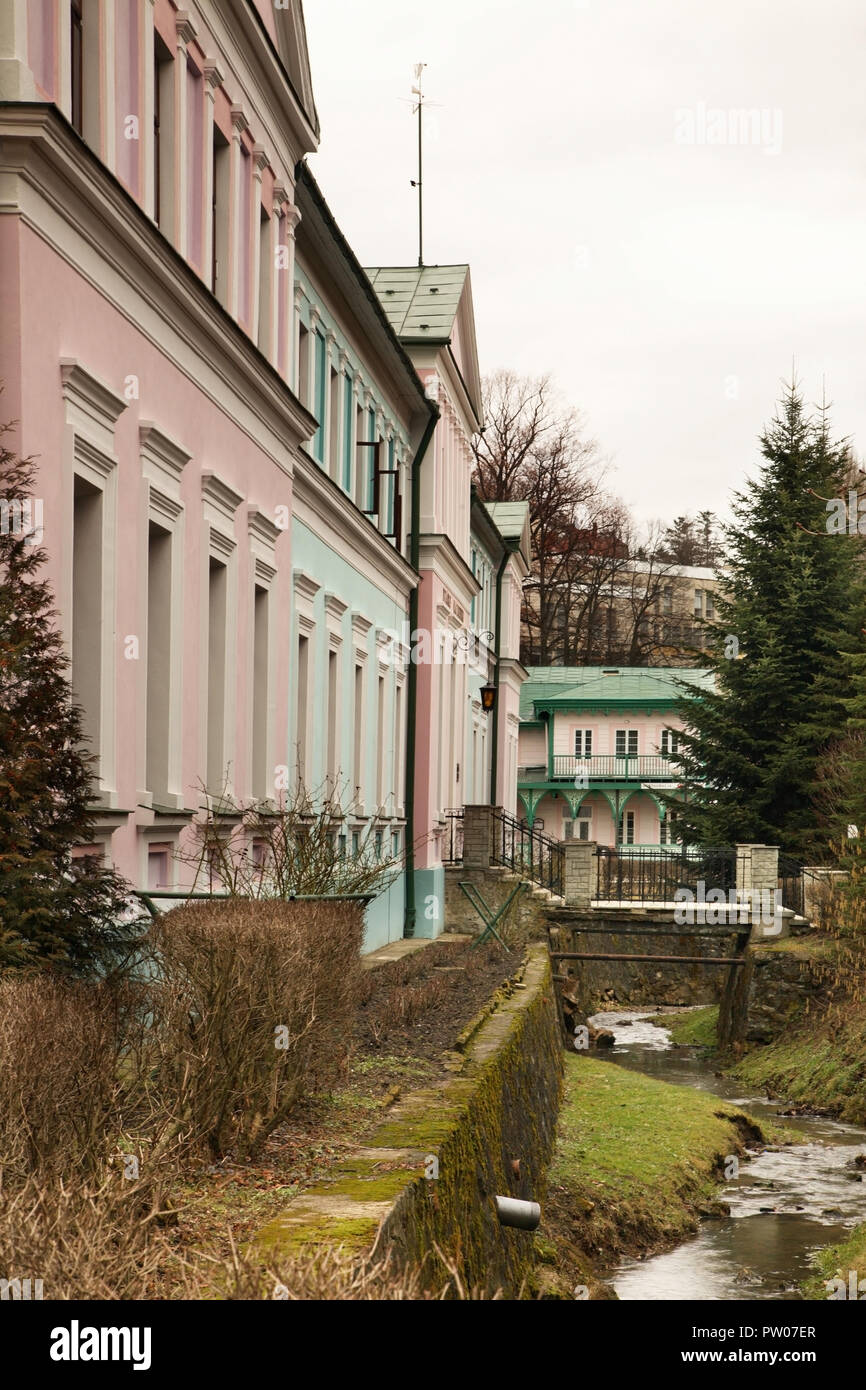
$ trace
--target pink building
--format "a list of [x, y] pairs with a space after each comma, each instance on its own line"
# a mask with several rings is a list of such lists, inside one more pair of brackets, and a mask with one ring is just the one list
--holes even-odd
[[480, 423], [480, 383], [467, 267], [374, 273], [375, 294], [303, 162], [319, 137], [300, 0], [192, 0], [182, 9], [169, 0], [8, 0], [0, 9], [0, 169], [4, 192], [0, 232], [2, 419], [17, 422], [11, 447], [36, 459], [48, 567], [95, 763], [96, 846], [136, 887], [188, 888], [190, 872], [176, 857], [209, 798], [221, 798], [243, 838], [243, 803], [347, 779], [346, 843], [371, 826], [385, 853], [416, 859], [423, 880], [405, 874], [368, 912], [368, 948], [415, 929], [440, 931], [442, 910], [424, 913], [446, 807], [463, 804], [469, 772], [473, 797], [484, 793], [493, 754], [489, 715], [479, 715], [478, 688], [500, 671], [497, 796], [513, 797], [510, 743], [518, 682], [516, 630], [525, 543], [486, 516], [493, 551], [509, 551], [501, 579], [503, 648], [493, 636], [474, 666], [411, 665], [408, 648], [391, 637], [415, 623], [471, 637], [473, 604], [493, 581], [472, 574], [470, 438]]
[[[420, 583], [412, 629], [430, 635], [429, 659], [417, 663], [417, 755], [414, 773], [414, 926], [417, 935], [437, 935], [444, 925], [444, 868], [449, 811], [469, 803], [497, 803], [512, 811], [516, 805], [519, 695], [526, 672], [519, 662], [521, 594], [530, 561], [529, 514], [526, 502], [485, 507], [471, 494], [472, 437], [482, 426], [482, 401], [469, 266], [372, 268], [368, 273], [390, 321], [441, 415], [421, 476], [418, 557]], [[493, 715], [483, 712], [479, 690], [489, 682], [498, 688]], [[466, 631], [474, 635], [470, 645], [459, 645]]]
[[677, 709], [680, 679], [699, 689], [711, 686], [712, 672], [682, 668], [584, 668], [531, 668], [521, 694], [520, 759], [517, 800], [528, 823], [555, 839], [581, 838], [605, 845], [653, 845], [677, 843], [676, 823], [667, 807], [666, 797], [686, 795], [675, 759], [682, 722]]

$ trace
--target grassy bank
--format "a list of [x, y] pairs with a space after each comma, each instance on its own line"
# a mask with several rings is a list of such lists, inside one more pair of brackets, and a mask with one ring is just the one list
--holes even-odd
[[594, 1297], [609, 1297], [597, 1271], [621, 1255], [649, 1252], [672, 1245], [697, 1229], [701, 1216], [718, 1213], [717, 1190], [724, 1177], [724, 1158], [764, 1139], [759, 1126], [747, 1115], [711, 1094], [663, 1083], [596, 1058], [573, 1056], [567, 1060], [559, 1143], [550, 1176], [550, 1195], [544, 1228], [553, 1237], [550, 1249], [542, 1245], [542, 1256], [554, 1269], [563, 1290], [583, 1283]]
[[[866, 1278], [866, 1224], [857, 1227], [844, 1243], [823, 1249], [815, 1256], [816, 1275], [803, 1286], [804, 1297], [815, 1301], [826, 1300], [832, 1290], [827, 1290], [827, 1282], [839, 1277], [845, 1281], [847, 1298], [850, 1289], [849, 1272], [855, 1270], [858, 1281]], [[858, 1301], [862, 1300], [864, 1294], [858, 1294]]]
[[806, 1002], [802, 1018], [791, 1022], [774, 1041], [752, 1048], [731, 1072], [747, 1085], [790, 1103], [854, 1123], [866, 1124], [866, 953], [862, 944], [811, 935], [762, 946], [760, 950], [792, 958], [808, 958], [824, 982], [820, 995]]
[[717, 1041], [717, 1026], [719, 1010], [717, 1004], [697, 1009], [655, 1016], [650, 1021], [669, 1030], [673, 1042], [678, 1045], [689, 1045], [698, 1046], [711, 1050], [715, 1049]]

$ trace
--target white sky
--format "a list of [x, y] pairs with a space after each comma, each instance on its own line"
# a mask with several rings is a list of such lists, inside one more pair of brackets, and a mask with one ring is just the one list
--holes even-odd
[[[837, 433], [853, 435], [857, 452], [866, 453], [866, 9], [861, 0], [549, 0], [528, 4], [505, 0], [306, 0], [305, 10], [322, 141], [312, 169], [362, 264], [413, 264], [417, 261], [416, 128], [408, 103], [412, 64], [424, 60], [428, 134], [425, 155], [425, 262], [470, 262], [482, 372], [504, 365], [529, 374], [551, 371], [612, 462], [611, 486], [644, 519], [710, 507], [720, 512], [757, 458], [756, 438], [795, 359], [808, 398], [819, 399], [825, 378]], [[709, 143], [718, 127], [700, 123], [704, 113], [750, 108], [765, 112], [765, 133], [758, 143]]]

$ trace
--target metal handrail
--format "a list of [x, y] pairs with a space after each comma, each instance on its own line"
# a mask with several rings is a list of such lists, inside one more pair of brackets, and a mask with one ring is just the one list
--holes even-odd
[[494, 828], [492, 861], [514, 869], [550, 891], [562, 897], [564, 876], [564, 851], [561, 843], [520, 821], [504, 812], [498, 812], [493, 815]]

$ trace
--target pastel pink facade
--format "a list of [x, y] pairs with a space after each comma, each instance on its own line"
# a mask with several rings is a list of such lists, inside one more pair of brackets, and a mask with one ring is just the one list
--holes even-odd
[[[12, 447], [37, 460], [42, 541], [94, 764], [95, 846], [138, 888], [189, 888], [193, 872], [179, 857], [208, 801], [221, 800], [244, 838], [242, 806], [346, 775], [352, 785], [345, 830], [349, 843], [368, 826], [395, 857], [415, 848], [419, 929], [435, 935], [443, 926], [441, 883], [444, 812], [469, 800], [515, 804], [520, 590], [528, 559], [525, 518], [507, 516], [508, 535], [471, 495], [472, 437], [480, 423], [480, 384], [468, 267], [426, 268], [417, 334], [399, 332], [391, 312], [393, 289], [359, 267], [303, 161], [319, 138], [300, 1], [192, 0], [182, 9], [167, 0], [8, 0], [0, 9], [0, 400]], [[410, 749], [408, 652], [391, 635], [405, 628], [417, 590], [419, 627], [458, 643], [470, 636], [470, 659], [418, 665], [415, 745]], [[403, 934], [403, 883], [368, 912], [368, 947]], [[495, 719], [481, 710], [480, 687], [495, 678], [501, 694]], [[416, 570], [410, 532], [416, 479], [421, 507]], [[435, 911], [422, 907], [431, 872], [438, 874]], [[409, 766], [416, 776], [413, 805], [404, 794]], [[499, 636], [491, 596], [499, 586]]]
[[708, 671], [685, 668], [530, 668], [522, 694], [518, 799], [527, 822], [555, 839], [579, 838], [605, 845], [657, 845], [677, 842], [675, 802], [686, 794], [677, 757], [683, 721], [679, 706], [681, 680], [695, 687], [697, 695], [713, 681]]

